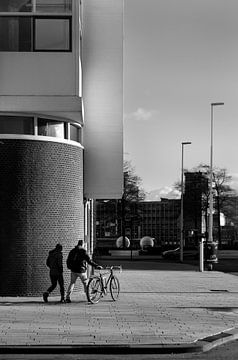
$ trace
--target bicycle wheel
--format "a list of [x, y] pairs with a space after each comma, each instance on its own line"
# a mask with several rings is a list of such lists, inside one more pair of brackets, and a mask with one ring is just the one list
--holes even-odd
[[119, 281], [117, 277], [113, 275], [111, 278], [109, 286], [112, 299], [115, 301], [118, 299], [120, 291], [120, 286]]
[[87, 287], [87, 297], [88, 301], [94, 304], [99, 302], [100, 299], [102, 295], [103, 290], [102, 287], [100, 277], [92, 277], [89, 281]]

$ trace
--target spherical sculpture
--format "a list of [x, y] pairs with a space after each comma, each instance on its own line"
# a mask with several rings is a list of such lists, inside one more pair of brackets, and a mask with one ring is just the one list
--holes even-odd
[[[123, 236], [120, 236], [116, 241], [116, 247], [119, 248], [123, 248]], [[129, 248], [130, 244], [130, 240], [126, 237], [125, 238], [125, 247], [128, 248]]]
[[155, 246], [154, 245], [154, 239], [148, 236], [144, 236], [140, 241], [140, 245], [142, 249], [143, 250], [147, 248]]

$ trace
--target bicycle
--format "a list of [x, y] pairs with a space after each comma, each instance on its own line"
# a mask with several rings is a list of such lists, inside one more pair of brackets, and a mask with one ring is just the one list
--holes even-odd
[[[120, 266], [108, 266], [101, 269], [100, 268], [99, 273], [100, 274], [91, 276], [87, 285], [87, 296], [88, 302], [94, 304], [98, 303], [103, 296], [108, 294], [109, 290], [111, 295], [113, 301], [116, 301], [118, 299], [120, 291], [120, 284], [118, 279], [114, 274], [113, 270], [119, 270], [119, 272], [122, 272], [122, 267]], [[102, 273], [103, 270], [109, 270], [109, 271]], [[107, 277], [108, 273], [110, 275]]]

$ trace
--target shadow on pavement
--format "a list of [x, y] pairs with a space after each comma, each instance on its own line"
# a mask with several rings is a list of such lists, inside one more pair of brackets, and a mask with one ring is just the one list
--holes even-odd
[[116, 265], [121, 265], [123, 270], [150, 270], [173, 271], [197, 271], [198, 269], [198, 265], [196, 261], [193, 262], [195, 263], [189, 263], [191, 264], [176, 262], [171, 262], [161, 259], [148, 259], [144, 260], [140, 259], [124, 259], [126, 258], [118, 259], [113, 259], [97, 258], [96, 261], [101, 265], [107, 266]]
[[[10, 301], [12, 300], [7, 301], [3, 300], [5, 301], [0, 301], [0, 306], [6, 306], [23, 305], [40, 305], [40, 304], [44, 305], [45, 304], [42, 299], [42, 301], [38, 300], [40, 299], [34, 300], [30, 299], [32, 300], [28, 300], [16, 301], [14, 300]], [[56, 302], [55, 303], [56, 305]]]
[[46, 306], [59, 305], [63, 306], [67, 305], [63, 303], [63, 304], [59, 301], [50, 300], [46, 303], [43, 302], [43, 300], [39, 300], [39, 298], [38, 296], [36, 300], [32, 300], [32, 298], [28, 300], [26, 300], [22, 299], [21, 301], [13, 300], [4, 301], [0, 301], [0, 307], [3, 306], [23, 306], [30, 305], [28, 306], [37, 305], [42, 305]]

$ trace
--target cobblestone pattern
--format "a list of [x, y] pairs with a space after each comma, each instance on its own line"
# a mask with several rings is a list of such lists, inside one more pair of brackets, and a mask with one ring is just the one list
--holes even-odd
[[[1, 310], [0, 337], [0, 344], [4, 345], [49, 344], [60, 344], [64, 345], [75, 344], [172, 344], [190, 343], [197, 340], [223, 331], [238, 326], [238, 309], [237, 305], [238, 291], [238, 278], [232, 275], [215, 272], [175, 271], [131, 271], [127, 270], [118, 276], [120, 280], [122, 291], [118, 302], [112, 302], [109, 294], [96, 305], [88, 305], [82, 292], [74, 294], [72, 304], [58, 304], [55, 297], [47, 304], [43, 304], [39, 298], [22, 298], [18, 300], [10, 298], [1, 298], [0, 305]], [[226, 286], [227, 292], [211, 293], [211, 284], [223, 290]]]
[[[31, 295], [39, 295], [49, 285], [48, 272], [45, 263], [48, 252], [59, 242], [64, 246], [64, 256], [65, 260], [69, 250], [74, 246], [79, 238], [83, 238], [83, 158], [82, 149], [72, 145], [48, 142], [21, 140], [1, 140], [0, 163], [1, 168], [0, 177], [0, 267], [1, 279], [5, 280], [0, 282], [0, 295], [16, 296]], [[69, 277], [66, 271], [66, 282]]]

